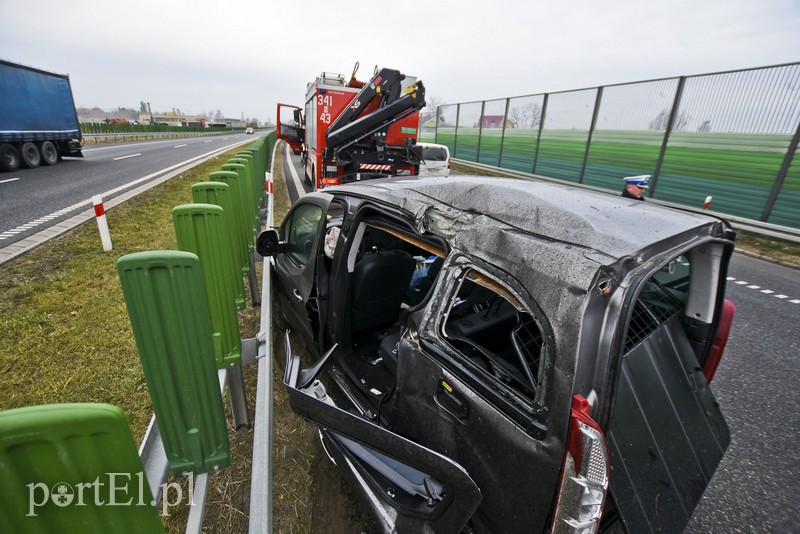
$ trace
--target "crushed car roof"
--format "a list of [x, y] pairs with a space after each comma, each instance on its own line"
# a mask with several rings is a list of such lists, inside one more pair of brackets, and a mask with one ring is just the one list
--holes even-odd
[[333, 188], [330, 192], [343, 191], [353, 195], [371, 197], [403, 208], [419, 216], [426, 210], [441, 205], [464, 214], [482, 215], [506, 224], [517, 229], [543, 238], [598, 251], [615, 259], [635, 254], [649, 245], [697, 227], [718, 223], [719, 219], [702, 214], [676, 210], [649, 203], [567, 185], [507, 178], [453, 175], [446, 177], [391, 179], [377, 180]]

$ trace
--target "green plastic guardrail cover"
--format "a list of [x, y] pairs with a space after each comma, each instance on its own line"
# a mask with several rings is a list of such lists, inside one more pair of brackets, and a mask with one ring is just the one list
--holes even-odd
[[234, 273], [233, 280], [236, 304], [239, 309], [245, 309], [245, 291], [243, 279], [240, 273], [241, 269], [248, 266], [247, 261], [247, 249], [245, 240], [241, 239], [234, 213], [228, 184], [220, 182], [199, 182], [191, 186], [193, 202], [201, 204], [213, 204], [221, 207], [225, 214], [223, 221], [228, 237], [226, 241], [228, 251], [224, 255], [231, 265]]
[[179, 251], [151, 251], [126, 255], [119, 259], [117, 266], [134, 336], [166, 453], [173, 473], [179, 475], [189, 471], [198, 474], [226, 467], [231, 463], [226, 423], [216, 367], [212, 331], [200, 262], [195, 254]]
[[241, 277], [229, 257], [228, 229], [225, 220], [226, 214], [221, 207], [210, 204], [188, 204], [172, 208], [173, 222], [179, 250], [196, 254], [200, 260], [211, 322], [217, 368], [223, 368], [233, 365], [241, 365], [241, 343], [236, 306], [236, 292], [235, 279]]
[[159, 533], [163, 530], [136, 447], [124, 413], [119, 408], [105, 404], [55, 404], [12, 409], [0, 412], [0, 533], [86, 533], [90, 532], [139, 533]]

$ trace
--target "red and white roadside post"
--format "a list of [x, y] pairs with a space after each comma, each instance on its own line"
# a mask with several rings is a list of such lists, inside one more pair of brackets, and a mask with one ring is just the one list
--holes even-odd
[[713, 197], [710, 195], [708, 196], [707, 196], [703, 205], [703, 209], [706, 210], [709, 208], [711, 202]]
[[104, 252], [105, 251], [112, 251], [112, 242], [103, 204], [102, 198], [99, 194], [92, 197], [92, 201], [98, 226]]

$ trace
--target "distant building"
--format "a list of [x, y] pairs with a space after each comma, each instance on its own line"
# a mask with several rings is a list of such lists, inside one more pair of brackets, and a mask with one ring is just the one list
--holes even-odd
[[[479, 123], [475, 124], [475, 127], [486, 128], [503, 128], [504, 115], [483, 115]], [[509, 119], [505, 119], [505, 127], [509, 128], [513, 128], [514, 126], [513, 122]]]
[[185, 127], [190, 126], [196, 126], [203, 127], [208, 119], [205, 115], [196, 115], [182, 114], [179, 109], [175, 111], [163, 113], [154, 113], [151, 115], [148, 113], [140, 113], [137, 120], [141, 124], [155, 124], [169, 126]]

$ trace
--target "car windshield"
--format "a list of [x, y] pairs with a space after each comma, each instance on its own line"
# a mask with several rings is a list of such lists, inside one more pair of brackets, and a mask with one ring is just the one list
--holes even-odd
[[434, 160], [443, 161], [447, 159], [447, 155], [445, 149], [440, 147], [424, 147], [423, 150], [422, 156], [424, 160]]

